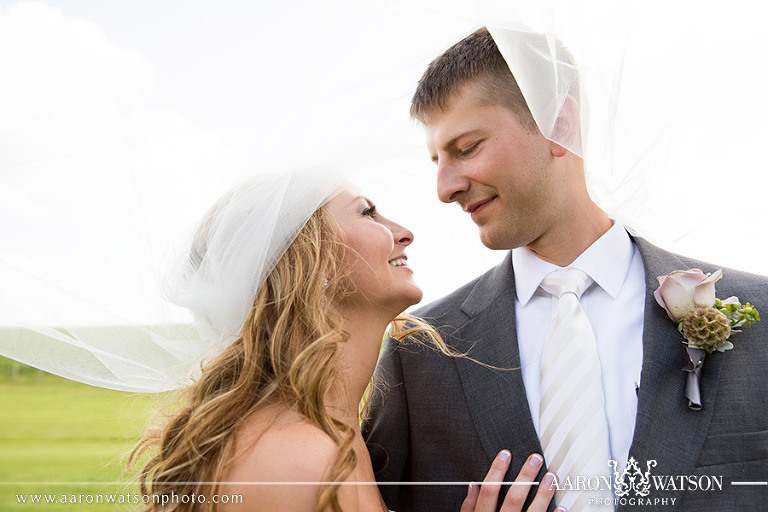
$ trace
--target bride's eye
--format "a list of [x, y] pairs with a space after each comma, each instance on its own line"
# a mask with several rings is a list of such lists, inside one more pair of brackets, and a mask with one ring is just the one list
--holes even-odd
[[376, 206], [374, 205], [369, 206], [371, 207], [366, 208], [361, 212], [363, 216], [368, 216], [373, 218], [376, 214]]

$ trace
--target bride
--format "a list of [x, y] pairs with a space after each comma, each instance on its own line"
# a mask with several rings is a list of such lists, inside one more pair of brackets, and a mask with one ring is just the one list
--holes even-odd
[[[191, 309], [198, 323], [216, 348], [193, 383], [184, 390], [182, 404], [159, 429], [149, 430], [130, 456], [134, 462], [145, 453], [152, 454], [141, 471], [140, 484], [145, 495], [170, 497], [195, 494], [208, 497], [206, 504], [168, 503], [161, 510], [358, 511], [386, 511], [376, 485], [370, 459], [359, 429], [361, 406], [374, 370], [384, 332], [392, 322], [391, 335], [403, 340], [419, 332], [437, 349], [459, 358], [424, 321], [402, 314], [406, 308], [420, 301], [422, 294], [407, 263], [406, 249], [413, 241], [413, 233], [379, 213], [373, 203], [348, 183], [305, 172], [246, 183], [217, 202], [201, 223], [169, 289], [171, 298]], [[509, 451], [501, 451], [485, 477], [487, 485], [471, 485], [461, 512], [496, 510], [499, 488], [509, 465]], [[514, 485], [507, 494], [504, 510], [519, 511], [529, 492], [529, 485]], [[517, 478], [520, 483], [532, 482], [540, 470], [541, 457], [533, 454]], [[541, 484], [529, 511], [545, 511], [554, 492]], [[241, 504], [212, 504], [211, 496], [240, 493]], [[266, 216], [275, 220], [267, 228], [262, 224]], [[160, 510], [160, 505], [150, 503], [145, 510]]]

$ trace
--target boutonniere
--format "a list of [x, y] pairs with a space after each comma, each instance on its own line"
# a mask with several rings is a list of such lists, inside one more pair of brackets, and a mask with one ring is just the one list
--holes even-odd
[[694, 410], [701, 410], [700, 384], [701, 372], [706, 356], [716, 351], [724, 352], [735, 347], [729, 338], [733, 333], [740, 332], [739, 328], [746, 327], [759, 320], [759, 312], [748, 303], [742, 305], [736, 296], [723, 300], [717, 299], [715, 295], [715, 285], [722, 277], [722, 269], [710, 274], [705, 274], [699, 269], [691, 269], [686, 271], [675, 271], [657, 278], [660, 284], [654, 295], [655, 299], [666, 311], [670, 319], [678, 324], [678, 329], [683, 335], [689, 360], [689, 364], [683, 370], [688, 372], [685, 395], [689, 402], [689, 407]]

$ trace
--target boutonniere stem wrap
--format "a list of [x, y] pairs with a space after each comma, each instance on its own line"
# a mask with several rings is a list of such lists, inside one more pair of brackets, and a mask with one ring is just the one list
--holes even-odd
[[685, 395], [692, 410], [702, 409], [700, 388], [701, 374], [706, 356], [716, 351], [721, 352], [735, 348], [729, 339], [731, 335], [759, 320], [759, 312], [748, 303], [742, 305], [736, 296], [722, 300], [715, 298], [715, 285], [722, 277], [722, 269], [710, 274], [705, 274], [699, 269], [691, 269], [686, 271], [675, 271], [657, 278], [660, 284], [654, 295], [655, 299], [665, 310], [670, 319], [678, 324], [678, 329], [683, 336], [689, 362], [683, 369], [687, 374]]

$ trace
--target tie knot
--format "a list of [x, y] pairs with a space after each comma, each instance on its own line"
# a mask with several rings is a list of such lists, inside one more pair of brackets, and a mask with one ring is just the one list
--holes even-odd
[[555, 297], [559, 298], [566, 293], [574, 293], [578, 299], [589, 286], [593, 281], [586, 273], [574, 268], [565, 268], [553, 271], [544, 278], [541, 283], [541, 288]]

